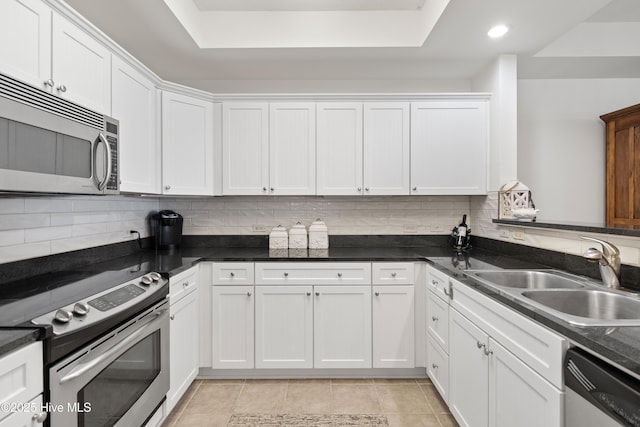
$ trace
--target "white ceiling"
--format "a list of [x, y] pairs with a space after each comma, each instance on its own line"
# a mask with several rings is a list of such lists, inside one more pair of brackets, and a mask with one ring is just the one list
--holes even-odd
[[[501, 54], [514, 54], [518, 56], [518, 78], [640, 78], [640, 56], [635, 52], [609, 50], [610, 43], [625, 46], [624, 40], [638, 40], [640, 20], [640, 0], [451, 0], [421, 47], [341, 48], [200, 49], [164, 2], [157, 0], [66, 0], [70, 5], [164, 79], [211, 91], [225, 91], [225, 82], [235, 82], [234, 88], [243, 87], [238, 83], [247, 82], [246, 87], [269, 90], [269, 82], [280, 82], [279, 88], [291, 86], [295, 90], [296, 82], [329, 81], [353, 82], [354, 88], [362, 81], [390, 81], [399, 83], [417, 81], [454, 81], [471, 79]], [[180, 0], [197, 2], [202, 7], [229, 7], [232, 3], [248, 9], [267, 0]], [[503, 39], [491, 40], [485, 35], [489, 27], [498, 23], [507, 23], [511, 30]], [[354, 10], [366, 3], [376, 3], [375, 7], [384, 8], [398, 0], [362, 1], [351, 0], [350, 7]], [[628, 23], [626, 30], [623, 26], [607, 26], [607, 34], [598, 33], [602, 24]], [[572, 36], [572, 30], [589, 32], [588, 42], [583, 38]], [[287, 7], [302, 0], [278, 0], [278, 7]], [[309, 0], [307, 7], [317, 7], [318, 1]], [[403, 6], [422, 2], [406, 0]], [[339, 4], [344, 0], [332, 0], [331, 4]], [[425, 8], [435, 0], [426, 0]], [[254, 82], [265, 82], [261, 87]]]
[[345, 11], [368, 10], [412, 10], [421, 9], [424, 5], [426, 0], [193, 0], [199, 9], [203, 11]]

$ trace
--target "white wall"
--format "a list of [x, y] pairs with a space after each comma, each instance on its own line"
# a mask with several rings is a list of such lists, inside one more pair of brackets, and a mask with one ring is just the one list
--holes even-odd
[[603, 225], [605, 220], [605, 127], [599, 116], [640, 102], [640, 79], [586, 79], [548, 80], [518, 80], [518, 178], [531, 188], [536, 207], [540, 209], [538, 221], [581, 223]]

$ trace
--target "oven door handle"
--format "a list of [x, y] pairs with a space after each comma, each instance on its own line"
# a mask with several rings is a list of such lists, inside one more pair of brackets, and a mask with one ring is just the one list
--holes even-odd
[[109, 349], [87, 362], [79, 364], [75, 367], [66, 375], [59, 380], [59, 384], [62, 385], [81, 376], [102, 363], [125, 348], [131, 343], [134, 342], [146, 334], [149, 329], [157, 328], [157, 325], [163, 321], [162, 316], [166, 314], [167, 309], [163, 309], [155, 312], [153, 316], [143, 325]]

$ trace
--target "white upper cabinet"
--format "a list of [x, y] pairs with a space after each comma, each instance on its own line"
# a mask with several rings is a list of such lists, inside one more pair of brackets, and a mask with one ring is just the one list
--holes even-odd
[[157, 91], [153, 82], [118, 57], [114, 55], [112, 71], [112, 116], [119, 120], [119, 142], [121, 191], [129, 192], [157, 194], [161, 192], [160, 160], [160, 145], [156, 136]]
[[311, 102], [303, 103], [271, 103], [269, 107], [269, 190], [272, 195], [314, 195], [316, 191], [316, 112], [315, 103]]
[[51, 10], [45, 3], [37, 0], [5, 0], [0, 3], [0, 71], [86, 107], [105, 114], [111, 114], [111, 54], [108, 49], [74, 24]]
[[53, 93], [77, 103], [85, 107], [107, 114], [111, 112], [111, 54], [108, 49], [78, 27], [64, 18], [54, 13], [53, 17], [52, 56], [52, 89]]
[[269, 110], [268, 103], [254, 102], [223, 103], [222, 112], [223, 121], [222, 125], [223, 139], [223, 195], [256, 195], [269, 194]]
[[213, 195], [213, 103], [184, 95], [162, 91], [162, 158], [163, 194], [178, 195]]
[[408, 195], [410, 187], [410, 110], [409, 103], [383, 102], [385, 103], [364, 103], [364, 158], [363, 162], [364, 176], [364, 195]]
[[40, 0], [2, 0], [0, 4], [0, 71], [38, 87], [45, 88], [44, 82], [51, 78], [51, 17], [52, 13], [49, 7]]
[[422, 195], [463, 195], [486, 194], [487, 176], [488, 104], [484, 101], [432, 101], [413, 103], [411, 109], [411, 194]]
[[363, 194], [363, 176], [362, 172], [363, 156], [363, 108], [362, 103], [335, 102], [337, 103], [317, 103], [317, 195], [358, 195]]

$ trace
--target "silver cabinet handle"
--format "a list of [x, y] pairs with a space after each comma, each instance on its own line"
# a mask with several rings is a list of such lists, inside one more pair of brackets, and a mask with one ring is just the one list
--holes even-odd
[[381, 294], [379, 292], [375, 292], [375, 296], [379, 296]]
[[165, 190], [170, 190], [171, 188], [171, 186], [169, 185], [165, 185]]
[[320, 293], [319, 292], [315, 292], [316, 297], [317, 296], [320, 296]]
[[397, 272], [393, 272], [390, 274], [392, 275], [390, 276], [395, 278], [397, 274], [395, 273]]
[[262, 188], [263, 192], [266, 192], [268, 190], [266, 189], [268, 188], [264, 187]]
[[67, 89], [65, 85], [63, 84], [59, 86], [55, 89], [58, 91], [63, 93], [67, 91]]
[[369, 192], [370, 190], [367, 186], [365, 189], [366, 192]]
[[450, 296], [451, 294], [449, 289], [448, 288], [444, 288], [443, 291], [444, 292], [446, 296]]
[[184, 283], [182, 284], [184, 288], [187, 288], [190, 284], [187, 280], [186, 282], [182, 282]]
[[432, 367], [433, 369], [437, 369], [438, 367], [438, 365], [434, 363], [433, 362]]
[[270, 190], [272, 192], [276, 191], [275, 190], [274, 187], [271, 187]]
[[45, 86], [53, 87], [55, 84], [53, 80], [52, 79], [48, 79], [43, 82]]
[[432, 280], [431, 282], [433, 286], [437, 286], [439, 282], [435, 280]]
[[432, 316], [432, 321], [436, 322], [437, 320], [438, 322], [438, 317], [434, 316]]
[[417, 187], [414, 186], [413, 189], [413, 191], [417, 191]]
[[337, 275], [340, 279], [342, 277], [342, 273], [338, 272], [340, 273], [337, 273]]
[[175, 319], [175, 315], [170, 315], [170, 320], [174, 320]]
[[307, 292], [306, 294], [307, 296], [311, 296], [311, 292]]
[[487, 349], [485, 345], [484, 351], [483, 349], [485, 355], [488, 356], [492, 354], [493, 354], [493, 350]]
[[480, 349], [485, 348], [486, 346], [485, 344], [478, 341], [477, 344], [477, 348]]
[[284, 272], [284, 277], [288, 277], [289, 273], [288, 272]]
[[359, 186], [357, 189], [358, 192], [361, 192], [362, 190], [361, 186], [360, 188]]
[[234, 272], [230, 272], [230, 277], [235, 277], [235, 273]]
[[251, 292], [247, 292], [247, 296], [250, 297], [252, 296], [252, 293]]
[[41, 412], [38, 414], [33, 414], [32, 419], [34, 421], [37, 423], [41, 424], [44, 423], [47, 418], [48, 414], [47, 412]]

